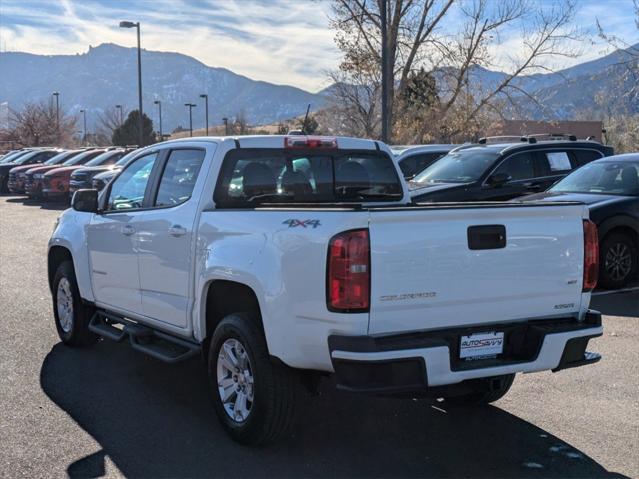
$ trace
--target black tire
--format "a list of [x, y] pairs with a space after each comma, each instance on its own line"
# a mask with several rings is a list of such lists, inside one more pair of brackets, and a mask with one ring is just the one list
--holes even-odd
[[[99, 337], [88, 329], [88, 325], [95, 311], [94, 308], [84, 305], [81, 299], [78, 288], [72, 261], [64, 261], [58, 267], [55, 274], [53, 282], [53, 306], [56, 329], [60, 338], [65, 345], [73, 347], [85, 347], [94, 344]], [[71, 315], [72, 319], [70, 324], [59, 315], [58, 298], [61, 293], [59, 288], [61, 281], [66, 281], [72, 298], [70, 302], [72, 309]]]
[[[637, 277], [638, 257], [637, 246], [630, 236], [622, 233], [615, 233], [613, 232], [605, 237], [601, 244], [600, 251], [600, 260], [599, 283], [600, 286], [607, 289], [616, 289], [624, 286]], [[628, 258], [624, 260], [621, 258]]]
[[[294, 370], [271, 360], [263, 333], [257, 319], [246, 313], [237, 313], [226, 316], [215, 329], [210, 345], [208, 356], [208, 369], [211, 391], [217, 415], [226, 432], [237, 442], [246, 445], [260, 445], [272, 442], [290, 433], [295, 421], [295, 407], [299, 380]], [[225, 408], [218, 386], [218, 357], [223, 346], [227, 340], [235, 340], [239, 342], [248, 356], [250, 370], [253, 380], [251, 405], [247, 417], [241, 421], [235, 420]]]
[[510, 389], [514, 381], [515, 374], [491, 377], [475, 381], [474, 380], [471, 387], [477, 391], [462, 395], [445, 398], [445, 403], [454, 406], [477, 406], [486, 405], [496, 401], [505, 396]]
[[8, 184], [8, 175], [1, 180], [0, 181], [0, 194], [5, 194], [9, 193]]

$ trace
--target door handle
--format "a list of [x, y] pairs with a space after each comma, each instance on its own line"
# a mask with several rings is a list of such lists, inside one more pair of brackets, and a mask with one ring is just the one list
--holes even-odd
[[187, 231], [186, 230], [185, 228], [180, 225], [173, 225], [168, 230], [169, 234], [175, 237], [179, 237], [185, 235]]
[[121, 229], [121, 233], [126, 236], [129, 236], [135, 233], [135, 231], [136, 231], [134, 227], [130, 225], [124, 225]]

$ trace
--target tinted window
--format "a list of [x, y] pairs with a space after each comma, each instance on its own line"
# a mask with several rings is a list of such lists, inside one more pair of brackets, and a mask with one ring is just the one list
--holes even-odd
[[129, 165], [113, 182], [109, 194], [107, 209], [112, 210], [127, 210], [142, 207], [146, 188], [153, 166], [157, 157], [157, 153], [153, 153], [139, 158]]
[[576, 167], [579, 167], [589, 163], [595, 160], [602, 158], [602, 154], [600, 152], [593, 150], [574, 150], [573, 152], [575, 159]]
[[89, 151], [83, 152], [77, 155], [63, 163], [63, 166], [70, 166], [84, 164], [88, 161], [104, 152], [100, 150], [95, 151]]
[[326, 153], [306, 154], [273, 149], [246, 149], [231, 151], [225, 159], [215, 195], [216, 203], [225, 207], [253, 205], [268, 202], [330, 202], [395, 201], [402, 198], [403, 194], [401, 183], [392, 160], [386, 156], [374, 153], [359, 153], [342, 151]]
[[67, 160], [73, 153], [74, 152], [65, 151], [54, 156], [45, 162], [44, 161], [44, 165], [54, 165], [59, 164]]
[[401, 160], [400, 164], [400, 168], [405, 178], [411, 178], [422, 171], [436, 160], [444, 155], [444, 152], [431, 152], [427, 153], [422, 153], [409, 156]]
[[550, 189], [550, 191], [576, 192], [609, 194], [630, 195], [639, 195], [639, 162], [625, 162], [603, 161], [588, 164], [570, 174]]
[[414, 178], [413, 183], [421, 184], [430, 183], [460, 183], [477, 181], [483, 175], [486, 170], [492, 166], [498, 157], [498, 153], [493, 151], [486, 151], [478, 148], [467, 149], [449, 153], [428, 167]]
[[191, 197], [196, 180], [204, 159], [205, 154], [205, 150], [173, 150], [170, 154], [162, 175], [155, 203], [156, 206], [174, 206], [185, 202]]
[[523, 180], [533, 178], [535, 177], [534, 161], [535, 157], [534, 153], [528, 152], [523, 153], [519, 153], [505, 159], [495, 171], [493, 174], [504, 173], [510, 176], [512, 181]]
[[90, 161], [86, 162], [86, 166], [92, 166], [109, 165], [114, 163], [124, 154], [121, 152], [117, 152], [109, 151], [98, 155]]

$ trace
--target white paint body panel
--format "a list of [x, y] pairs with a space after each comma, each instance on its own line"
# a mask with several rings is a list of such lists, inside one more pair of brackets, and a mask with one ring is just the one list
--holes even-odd
[[[505, 322], [526, 318], [578, 315], [582, 303], [583, 251], [582, 204], [545, 209], [541, 207], [519, 208], [448, 208], [409, 211], [372, 211], [370, 223], [371, 251], [371, 306], [369, 334], [375, 334], [446, 328], [474, 324]], [[469, 226], [504, 224], [508, 243], [504, 249], [469, 250], [467, 231]]]
[[[71, 251], [82, 297], [148, 325], [200, 343], [213, 332], [206, 330], [206, 297], [209, 286], [216, 280], [236, 281], [253, 289], [260, 307], [269, 353], [292, 367], [328, 371], [333, 371], [327, 340], [331, 334], [350, 335], [382, 334], [567, 315], [584, 316], [590, 295], [581, 293], [583, 255], [582, 218], [588, 214], [584, 206], [573, 206], [453, 208], [378, 209], [262, 208], [255, 210], [216, 210], [212, 197], [223, 157], [237, 146], [233, 138], [195, 138], [154, 145], [159, 150], [173, 146], [207, 148], [207, 154], [191, 200], [177, 207], [114, 215], [95, 215], [66, 210], [52, 237], [49, 247], [62, 246]], [[345, 314], [329, 312], [326, 305], [326, 264], [329, 239], [337, 233], [356, 228], [371, 228], [371, 313]], [[480, 224], [505, 224], [509, 246], [500, 250], [469, 251], [466, 242], [466, 227]], [[518, 371], [547, 369], [558, 364], [557, 350], [572, 334], [567, 333], [547, 338], [539, 358], [533, 364], [512, 366]], [[447, 371], [448, 351], [420, 351], [427, 359], [429, 376], [443, 384], [466, 378]], [[138, 222], [135, 235], [128, 244], [86, 232], [89, 224], [99, 225], [107, 232], [131, 221]], [[282, 137], [240, 137], [240, 147], [282, 148]], [[375, 141], [338, 138], [340, 148], [376, 149]], [[398, 301], [381, 301], [379, 297], [434, 291], [436, 296]], [[176, 222], [190, 230], [176, 242], [164, 234]], [[289, 219], [320, 221], [318, 227], [289, 227]], [[462, 373], [486, 376], [504, 373], [481, 369]], [[111, 276], [106, 280], [90, 271], [108, 267]], [[573, 304], [557, 312], [553, 306]], [[404, 203], [410, 198], [404, 184]], [[390, 154], [387, 145], [379, 144], [382, 150]], [[410, 351], [382, 353], [404, 355]]]

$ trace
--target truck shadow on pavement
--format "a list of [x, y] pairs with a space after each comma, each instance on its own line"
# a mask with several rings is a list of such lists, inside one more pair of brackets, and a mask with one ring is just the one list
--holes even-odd
[[35, 207], [39, 207], [46, 210], [59, 210], [61, 211], [69, 208], [69, 205], [62, 202], [48, 201], [36, 199], [31, 199], [27, 197], [14, 197], [7, 200], [7, 203], [20, 203], [26, 206]]
[[196, 359], [172, 366], [162, 364], [119, 344], [101, 342], [90, 350], [73, 350], [59, 343], [48, 353], [41, 368], [40, 379], [44, 392], [100, 444], [102, 449], [67, 466], [70, 477], [97, 477], [104, 475], [106, 455], [126, 477], [254, 477], [258, 476], [317, 477], [371, 476], [414, 477], [625, 477], [608, 471], [588, 456], [543, 430], [496, 407], [445, 412], [423, 401], [361, 397], [336, 391], [328, 381], [322, 387], [319, 397], [302, 396], [299, 426], [294, 437], [271, 446], [251, 449], [233, 443], [218, 424], [209, 396], [204, 363]]
[[599, 311], [603, 314], [610, 316], [635, 317], [639, 317], [639, 291], [630, 291], [628, 292], [608, 294], [593, 296], [590, 305], [591, 308]]

